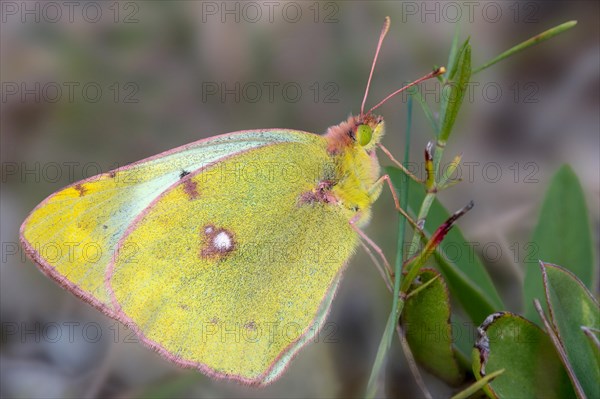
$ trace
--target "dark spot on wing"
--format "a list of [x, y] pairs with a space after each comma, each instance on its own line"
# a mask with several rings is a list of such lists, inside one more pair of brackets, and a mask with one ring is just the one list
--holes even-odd
[[184, 170], [183, 169], [179, 175], [180, 180], [181, 179], [187, 175], [191, 174], [190, 173], [189, 171]]
[[193, 180], [188, 178], [184, 180], [183, 185], [183, 189], [187, 195], [188, 195], [191, 200], [198, 198], [200, 194], [199, 193], [197, 187], [197, 183]]
[[82, 184], [77, 184], [74, 188], [79, 192], [79, 196], [82, 197], [86, 194], [87, 190]]

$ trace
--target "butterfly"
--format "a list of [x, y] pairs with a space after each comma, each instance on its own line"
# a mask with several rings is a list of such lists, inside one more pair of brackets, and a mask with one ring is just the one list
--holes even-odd
[[369, 221], [370, 210], [386, 183], [391, 187], [389, 176], [381, 176], [375, 149], [390, 153], [380, 143], [385, 131], [384, 119], [372, 112], [389, 99], [412, 85], [444, 73], [442, 67], [391, 94], [365, 113], [365, 104], [379, 51], [390, 24], [389, 16], [384, 22], [359, 114], [329, 128], [324, 135], [285, 129], [250, 130], [226, 134], [191, 143], [114, 170], [77, 182], [49, 196], [32, 211], [19, 229], [22, 246], [41, 271], [74, 294], [135, 331], [140, 341], [178, 365], [197, 369], [212, 377], [233, 379], [246, 384], [266, 385], [280, 376], [295, 354], [317, 334], [326, 318], [346, 264], [361, 243], [384, 255], [361, 230]]

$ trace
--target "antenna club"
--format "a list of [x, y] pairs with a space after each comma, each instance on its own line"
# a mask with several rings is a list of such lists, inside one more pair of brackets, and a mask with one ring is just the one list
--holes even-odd
[[382, 31], [383, 35], [387, 34], [387, 33], [389, 30], [391, 24], [391, 20], [389, 16], [386, 16], [384, 21], [384, 25]]
[[437, 68], [434, 73], [434, 76], [438, 76], [444, 74], [446, 72], [446, 68], [444, 66], [440, 66], [442, 67]]

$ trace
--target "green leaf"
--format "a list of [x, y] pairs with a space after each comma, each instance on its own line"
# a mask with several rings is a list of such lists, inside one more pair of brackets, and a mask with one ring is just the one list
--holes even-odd
[[[419, 275], [411, 287], [401, 318], [407, 341], [417, 362], [430, 372], [451, 385], [458, 385], [464, 380], [464, 372], [458, 364], [452, 344], [453, 335], [450, 320], [450, 308], [449, 295], [446, 285], [438, 272], [432, 269], [422, 269]], [[429, 282], [423, 289], [411, 296], [410, 291], [419, 289]]]
[[[583, 190], [576, 175], [568, 165], [563, 165], [553, 177], [545, 197], [541, 210], [538, 223], [533, 234], [531, 242], [537, 249], [536, 258], [552, 263], [562, 265], [570, 270], [589, 288], [595, 287], [595, 272], [592, 235]], [[544, 295], [540, 270], [536, 263], [525, 264], [524, 293], [523, 291], [525, 317], [539, 324], [539, 317], [533, 305], [533, 298], [541, 299]]]
[[592, 295], [575, 275], [566, 269], [559, 266], [541, 262], [540, 267], [542, 272], [551, 322], [567, 358], [567, 367], [571, 367], [577, 380], [588, 398], [600, 398], [600, 361], [595, 343], [587, 337], [582, 327], [586, 327], [594, 329], [600, 329], [600, 307]]
[[569, 21], [545, 31], [517, 45], [502, 53], [493, 59], [487, 62], [474, 70], [473, 74], [475, 74], [523, 50], [529, 47], [547, 40], [573, 27], [577, 24], [577, 21]]
[[478, 339], [473, 352], [473, 372], [478, 380], [487, 375], [504, 368], [504, 373], [482, 389], [491, 397], [506, 398], [571, 398], [575, 395], [567, 374], [554, 348], [550, 339], [538, 326], [519, 316], [508, 312], [501, 312], [490, 315], [478, 329]]
[[439, 140], [445, 142], [449, 137], [455, 122], [459, 110], [462, 104], [467, 89], [471, 74], [471, 48], [467, 39], [460, 52], [458, 59], [458, 63], [455, 75], [453, 79], [447, 82], [442, 91], [442, 98], [440, 124]]
[[456, 24], [453, 38], [447, 64], [447, 70], [443, 77], [447, 80], [451, 79], [455, 76], [458, 58], [457, 59], [458, 49], [458, 44], [460, 32], [460, 24]]
[[[491, 313], [505, 308], [485, 268], [472, 247], [465, 239], [458, 227], [454, 226], [446, 236], [434, 254], [436, 263], [448, 286], [451, 294], [460, 304], [474, 323], [479, 324]], [[447, 220], [450, 214], [436, 198], [432, 204], [424, 228], [425, 232], [430, 235], [434, 232], [437, 227]], [[409, 179], [409, 199], [408, 204], [410, 210], [418, 209], [425, 196], [424, 188], [419, 184]], [[389, 175], [396, 190], [400, 189], [403, 182], [403, 172], [393, 167], [389, 167], [385, 169]]]

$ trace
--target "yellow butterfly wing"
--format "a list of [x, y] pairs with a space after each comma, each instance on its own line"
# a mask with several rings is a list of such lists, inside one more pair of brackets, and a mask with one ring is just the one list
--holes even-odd
[[[157, 155], [110, 172], [101, 174], [71, 185], [51, 195], [33, 210], [21, 227], [21, 242], [27, 253], [39, 266], [43, 272], [77, 295], [111, 316], [115, 316], [104, 282], [107, 267], [116, 251], [118, 242], [134, 219], [155, 199], [179, 181], [180, 177], [233, 154], [276, 143], [304, 141], [309, 134], [282, 129], [278, 130], [260, 130], [237, 132], [198, 141]], [[119, 249], [122, 255], [133, 255], [141, 251], [141, 245], [121, 245]]]
[[143, 342], [178, 364], [199, 369], [212, 376], [230, 378], [253, 384], [267, 384], [278, 376], [295, 353], [316, 334], [326, 315], [340, 277], [340, 272], [357, 245], [357, 237], [339, 206], [323, 202], [306, 200], [319, 182], [333, 176], [337, 172], [327, 152], [325, 138], [307, 133], [304, 142], [279, 143], [249, 150], [192, 173], [154, 200], [133, 222], [119, 242], [119, 248], [130, 246], [140, 249], [134, 254], [119, 254], [107, 270], [107, 284], [118, 318], [132, 326]]

